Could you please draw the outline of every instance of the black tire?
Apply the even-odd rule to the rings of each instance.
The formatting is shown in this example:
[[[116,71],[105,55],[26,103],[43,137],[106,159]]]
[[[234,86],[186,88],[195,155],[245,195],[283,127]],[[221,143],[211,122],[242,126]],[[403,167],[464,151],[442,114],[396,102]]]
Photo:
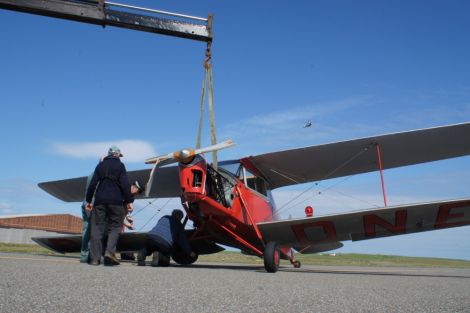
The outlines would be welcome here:
[[[168,267],[170,264],[170,256],[165,255],[157,251],[155,251],[152,258],[151,266],[156,267]]]
[[[268,242],[264,250],[264,264],[266,271],[270,273],[276,273],[279,267],[280,257],[280,251],[276,243],[274,242]]]
[[[198,254],[197,254],[193,257],[184,253],[180,251],[175,251],[172,256],[172,258],[177,264],[184,265],[190,265],[197,261],[198,257]]]

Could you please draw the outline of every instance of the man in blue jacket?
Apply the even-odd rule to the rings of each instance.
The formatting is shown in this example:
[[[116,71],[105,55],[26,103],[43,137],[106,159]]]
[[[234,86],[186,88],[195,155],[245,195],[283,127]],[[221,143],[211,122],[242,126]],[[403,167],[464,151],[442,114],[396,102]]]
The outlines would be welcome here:
[[[148,232],[146,242],[146,247],[139,252],[138,257],[138,266],[145,266],[145,257],[156,251],[163,254],[169,258],[172,253],[175,246],[177,246],[186,254],[192,257],[196,255],[192,252],[181,221],[183,217],[183,212],[177,209],[172,211],[172,214],[163,216],[152,229]]]
[[[102,241],[106,231],[107,239],[105,243],[105,250],[104,257],[105,265],[119,265],[119,262],[115,255],[117,242],[125,214],[125,206],[128,212],[133,212],[133,207],[132,203],[134,199],[131,194],[131,190],[125,166],[120,160],[123,155],[118,147],[112,146],[108,151],[108,156],[103,159],[96,167],[90,184],[88,187],[86,195],[86,208],[91,211],[90,265],[99,265],[103,249],[103,243]],[[94,204],[92,202],[94,195]]]

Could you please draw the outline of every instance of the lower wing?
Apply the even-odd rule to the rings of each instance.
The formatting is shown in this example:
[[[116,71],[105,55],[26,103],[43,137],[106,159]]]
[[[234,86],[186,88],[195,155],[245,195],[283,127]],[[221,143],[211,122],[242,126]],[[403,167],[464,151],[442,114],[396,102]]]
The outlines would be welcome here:
[[[82,237],[81,235],[69,235],[67,236],[41,237],[35,237],[31,238],[33,241],[42,246],[58,253],[72,253],[81,251]],[[120,233],[117,246],[117,252],[130,251],[137,251],[145,247],[147,233],[139,232],[131,232],[127,233]],[[198,239],[196,240],[190,240],[191,250],[200,255],[206,254],[210,254],[226,250],[209,239]],[[186,230],[186,234],[189,239],[193,231],[194,230]]]
[[[342,246],[341,241],[351,240],[355,241],[420,232],[436,230],[446,228],[470,225],[470,199],[456,200],[404,205],[378,209],[353,212],[316,217],[268,222],[257,224],[263,236],[266,241],[274,241],[281,245],[292,246],[301,253],[312,253],[332,250]]]

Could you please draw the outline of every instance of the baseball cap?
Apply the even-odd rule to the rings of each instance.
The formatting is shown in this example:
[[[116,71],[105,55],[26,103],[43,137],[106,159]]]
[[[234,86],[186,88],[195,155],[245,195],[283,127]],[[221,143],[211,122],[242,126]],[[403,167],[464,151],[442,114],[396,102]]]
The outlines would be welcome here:
[[[108,155],[118,155],[119,157],[123,157],[123,155],[118,147],[113,145],[113,146],[110,147],[108,151]]]

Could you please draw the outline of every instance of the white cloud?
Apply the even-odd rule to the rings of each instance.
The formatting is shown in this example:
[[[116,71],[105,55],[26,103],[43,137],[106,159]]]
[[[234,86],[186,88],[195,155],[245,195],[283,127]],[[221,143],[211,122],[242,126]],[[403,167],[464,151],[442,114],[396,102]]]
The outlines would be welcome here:
[[[3,214],[9,214],[14,213],[14,211],[10,205],[6,203],[0,203],[0,213]]]
[[[80,159],[88,159],[92,158],[97,159],[106,154],[110,146],[115,145],[120,148],[126,162],[141,162],[145,159],[157,155],[152,146],[148,142],[137,140],[122,140],[118,141],[89,142],[67,143],[57,143],[53,144],[53,149],[57,154]]]
[[[358,96],[339,100],[320,102],[308,105],[300,106],[291,105],[282,110],[260,114],[243,118],[234,123],[225,124],[222,129],[220,138],[230,138],[240,144],[240,148],[247,150],[249,154],[255,154],[270,151],[274,149],[284,149],[295,146],[302,146],[322,143],[330,141],[340,134],[345,134],[344,129],[348,129],[348,134],[351,135],[351,126],[343,127],[338,124],[343,124],[343,119],[337,117],[347,114],[359,107],[363,109],[379,101],[369,96]],[[358,127],[354,127],[354,131],[364,131],[364,129],[370,127],[366,122]],[[303,128],[304,124],[309,119],[313,125],[311,128]]]
[[[307,120],[311,120],[315,124],[320,122],[322,118],[344,111],[351,109],[357,106],[364,106],[370,103],[371,97],[366,96],[354,97],[347,99],[318,103],[312,105],[300,106],[288,106],[287,109],[254,116],[238,121],[234,124],[227,124],[224,130],[230,133],[231,131],[250,130],[250,134],[260,133],[260,131],[270,133],[281,131],[288,129],[297,129],[302,127]]]

